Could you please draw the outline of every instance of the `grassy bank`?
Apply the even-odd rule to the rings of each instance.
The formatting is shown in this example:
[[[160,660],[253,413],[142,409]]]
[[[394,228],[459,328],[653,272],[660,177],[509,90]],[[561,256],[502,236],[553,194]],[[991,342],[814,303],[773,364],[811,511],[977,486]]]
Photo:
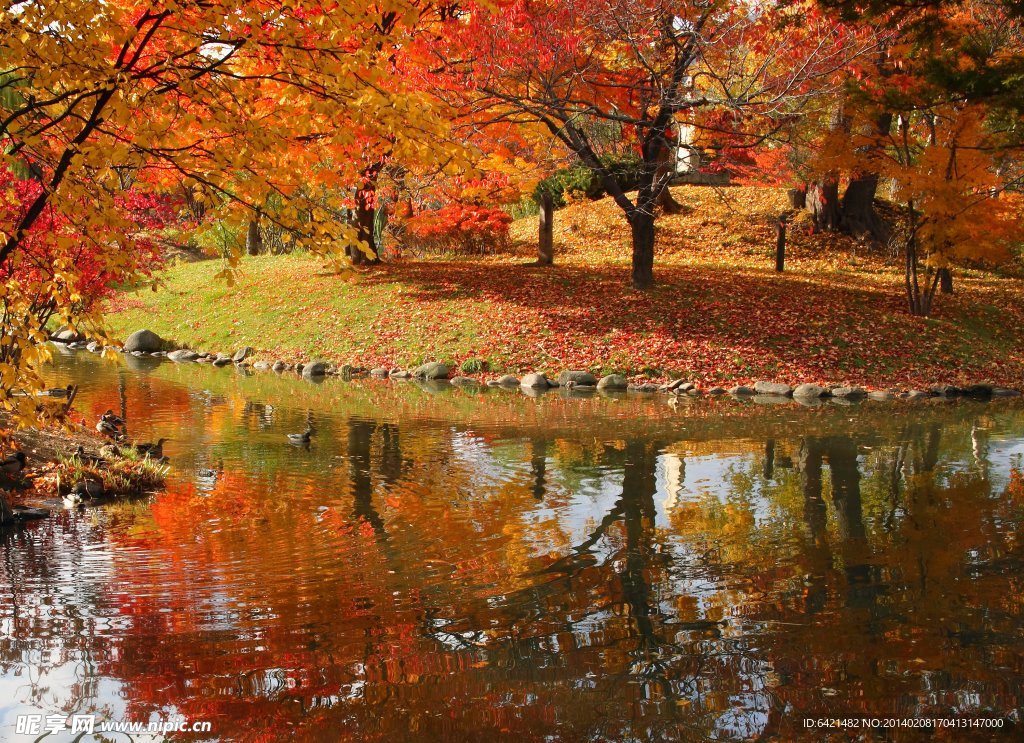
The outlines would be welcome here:
[[[184,346],[216,352],[252,345],[262,358],[295,361],[316,357],[361,366],[407,366],[434,359],[456,364],[480,359],[494,372],[591,368],[649,378],[683,376],[705,384],[761,378],[900,386],[985,380],[1019,386],[1024,378],[1024,279],[987,272],[956,270],[956,294],[941,296],[933,319],[912,318],[905,311],[899,260],[835,236],[811,236],[799,224],[791,229],[785,274],[773,271],[774,221],[785,208],[784,193],[771,189],[682,187],[673,190],[688,212],[659,219],[655,289],[643,294],[629,288],[628,230],[616,207],[608,200],[571,206],[556,213],[556,267],[528,267],[536,222],[528,219],[514,224],[515,251],[485,258],[410,258],[371,269],[349,280],[330,273],[320,261],[303,255],[246,257],[234,287],[214,278],[223,266],[216,261],[181,264],[165,270],[161,290],[120,294],[110,303],[109,324],[118,337],[144,326]]]

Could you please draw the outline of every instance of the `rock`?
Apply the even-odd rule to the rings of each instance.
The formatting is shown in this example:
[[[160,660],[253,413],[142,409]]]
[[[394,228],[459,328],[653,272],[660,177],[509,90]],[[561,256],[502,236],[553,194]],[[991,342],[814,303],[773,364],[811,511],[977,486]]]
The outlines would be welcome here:
[[[756,394],[755,390],[749,387],[738,385],[728,390],[728,394],[736,396],[752,396]]]
[[[546,376],[542,373],[531,373],[524,376],[520,381],[520,386],[531,389],[545,389],[550,386]]]
[[[258,361],[253,364],[253,369],[260,371],[264,371],[272,369],[272,363],[265,361]]]
[[[885,390],[875,390],[867,393],[867,398],[872,400],[881,401],[889,401],[894,399],[894,395],[891,391]]]
[[[397,369],[398,368],[391,370],[389,376],[394,379],[411,379],[413,376],[413,374],[407,370]]]
[[[416,368],[413,372],[413,376],[419,379],[431,380],[446,379],[449,374],[449,370],[448,366],[440,362],[428,362]]]
[[[64,326],[62,326],[58,331],[51,336],[51,340],[63,343],[70,343],[85,340],[85,336]]]
[[[186,362],[193,361],[198,358],[198,354],[196,352],[186,349],[180,349],[178,350],[172,351],[167,354],[168,359],[175,362]]]
[[[329,366],[327,362],[321,361],[312,361],[302,365],[301,373],[303,377],[307,377],[322,376],[326,374]]]
[[[147,355],[147,352],[141,351],[134,351],[130,352],[131,355],[137,357],[142,357]]]
[[[356,368],[351,365],[347,364],[343,364],[342,366],[335,370],[337,375],[345,379],[349,379],[357,372]]]
[[[965,394],[972,397],[984,399],[991,397],[994,389],[994,385],[987,383],[976,383],[968,386],[964,391]]]
[[[518,378],[510,374],[506,374],[494,380],[487,381],[487,386],[516,387],[521,386]]]
[[[831,389],[831,395],[836,398],[851,399],[856,399],[863,398],[866,394],[864,389],[860,387],[840,386]]]
[[[827,391],[822,387],[818,385],[809,383],[805,383],[798,385],[792,392],[792,396],[805,399],[817,399],[826,396]]]
[[[777,383],[760,380],[755,382],[754,389],[755,393],[765,395],[790,396],[793,392],[789,385],[782,383]]]
[[[697,397],[705,394],[699,389],[694,386],[690,386],[690,388],[686,390],[685,395],[693,397]]]
[[[370,371],[370,376],[376,378],[386,378],[389,374],[389,370],[384,368],[375,368]]]
[[[221,354],[216,357],[212,362],[214,366],[220,367],[228,365],[232,363],[232,357],[225,354]]]
[[[276,372],[280,372],[287,371],[289,367],[289,365],[282,361],[277,361],[272,365],[272,370]]]
[[[558,379],[559,384],[564,386],[568,383],[572,383],[576,385],[585,385],[596,386],[598,380],[593,374],[587,371],[564,371],[559,374]]]
[[[150,356],[162,358],[168,356],[168,352],[164,351],[160,351],[156,352],[153,352]]]
[[[676,379],[665,385],[665,389],[671,391],[676,389],[687,383],[682,379]]]
[[[713,396],[720,396],[726,394],[727,390],[719,386],[708,389],[707,394]]]
[[[475,379],[463,376],[457,376],[450,379],[450,384],[454,386],[462,386],[466,387],[473,386],[479,386],[480,383]]]
[[[901,395],[902,398],[911,401],[915,401],[931,397],[931,393],[921,390],[912,390]]]
[[[653,383],[642,383],[644,384],[631,385],[626,388],[632,391],[642,393],[653,393],[658,391],[658,385]]]
[[[1015,397],[1021,396],[1021,391],[1014,389],[997,387],[992,390],[991,396],[1000,398]]]
[[[620,374],[610,374],[601,378],[596,385],[598,389],[611,390],[623,390],[627,389],[628,383],[626,377]]]
[[[87,343],[83,341],[76,341],[68,344],[68,348],[75,350],[82,350],[87,347]]]
[[[101,344],[96,341],[92,341],[87,344],[86,349],[93,353],[98,353],[102,351],[103,347]]]
[[[963,393],[960,388],[952,385],[939,385],[930,388],[930,392],[934,395],[946,397],[955,397]]]
[[[161,350],[165,342],[155,333],[149,330],[143,329],[132,333],[124,343],[125,350],[129,352],[141,351],[146,352],[152,352]]]
[[[231,358],[232,362],[237,364],[245,360],[254,353],[254,348],[247,346],[237,350]]]

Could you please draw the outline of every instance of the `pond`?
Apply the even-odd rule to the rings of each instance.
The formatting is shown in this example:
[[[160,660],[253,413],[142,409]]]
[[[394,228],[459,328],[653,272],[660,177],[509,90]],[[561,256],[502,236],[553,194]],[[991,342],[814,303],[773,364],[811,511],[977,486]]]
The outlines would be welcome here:
[[[208,720],[211,732],[176,734],[177,739],[262,740],[821,740],[827,734],[815,726],[826,718],[994,720],[1003,728],[892,729],[887,739],[1014,739],[1024,700],[1023,543],[1017,533],[1024,516],[1024,408],[1012,402],[798,406],[719,400],[687,401],[673,409],[662,396],[471,391],[387,381],[304,380],[128,357],[111,362],[85,353],[55,356],[51,384],[79,383],[78,407],[90,420],[112,407],[140,440],[165,436],[173,470],[167,492],[132,501],[56,513],[52,518],[0,534],[0,740],[18,740],[18,717],[87,714],[100,721]],[[285,435],[308,424],[314,431],[309,448],[292,446]],[[844,740],[865,732],[831,730]],[[45,739],[74,740],[66,729]]]

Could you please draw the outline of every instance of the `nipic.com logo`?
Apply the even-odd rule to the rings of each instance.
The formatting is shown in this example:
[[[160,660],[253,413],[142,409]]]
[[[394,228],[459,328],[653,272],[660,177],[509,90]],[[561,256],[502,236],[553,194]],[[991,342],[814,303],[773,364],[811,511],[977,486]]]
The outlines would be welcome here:
[[[211,733],[212,725],[210,721],[190,721],[180,716],[152,719],[146,722],[136,721],[127,721],[101,720],[94,714],[74,714],[70,715],[52,714],[21,714],[15,718],[15,731],[16,735],[35,736],[68,732],[72,734],[135,733],[161,734],[174,733]]]

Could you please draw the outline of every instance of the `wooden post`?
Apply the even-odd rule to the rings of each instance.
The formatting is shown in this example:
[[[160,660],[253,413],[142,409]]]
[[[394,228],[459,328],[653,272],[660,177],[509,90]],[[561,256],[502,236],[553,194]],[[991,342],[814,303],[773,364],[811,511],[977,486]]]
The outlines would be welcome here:
[[[786,232],[786,215],[784,214],[779,217],[776,228],[777,232],[775,270],[778,272],[784,272]]]
[[[537,265],[548,266],[553,265],[553,202],[550,194],[544,193],[540,197],[538,255]]]

